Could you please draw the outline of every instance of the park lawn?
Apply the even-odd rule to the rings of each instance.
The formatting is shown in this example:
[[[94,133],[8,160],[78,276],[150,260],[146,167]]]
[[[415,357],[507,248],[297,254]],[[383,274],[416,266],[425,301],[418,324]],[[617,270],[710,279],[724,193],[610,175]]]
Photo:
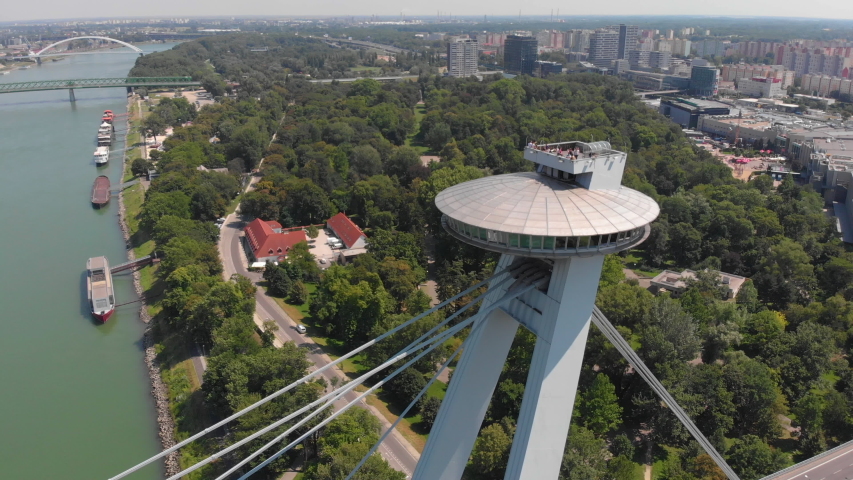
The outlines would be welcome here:
[[[637,274],[649,277],[654,277],[664,270],[660,269],[656,269],[648,265],[648,260],[644,251],[635,249],[630,251],[625,257],[620,257],[625,267],[631,269]]]
[[[426,114],[426,106],[423,104],[417,104],[414,109],[415,121],[415,127],[413,133],[407,136],[405,141],[405,145],[412,148],[417,151],[419,155],[427,155],[430,151],[429,147],[421,144],[419,138],[421,121]]]
[[[353,72],[363,72],[378,73],[382,71],[381,67],[360,66],[358,67],[354,67],[350,69]]]

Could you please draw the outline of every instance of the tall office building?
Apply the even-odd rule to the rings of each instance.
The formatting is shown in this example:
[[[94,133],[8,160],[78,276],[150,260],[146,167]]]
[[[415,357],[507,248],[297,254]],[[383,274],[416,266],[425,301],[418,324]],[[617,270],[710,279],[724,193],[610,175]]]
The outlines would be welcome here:
[[[605,68],[609,68],[612,61],[617,59],[618,53],[619,33],[608,29],[598,29],[590,36],[589,61],[598,67]]]
[[[449,39],[447,47],[448,71],[448,75],[454,77],[468,77],[477,74],[478,68],[478,49],[479,43],[474,39],[463,37],[453,37]]]
[[[719,70],[713,65],[703,66],[693,65],[691,71],[690,88],[694,94],[702,96],[714,96],[718,94],[719,76]]]
[[[508,35],[504,44],[504,68],[507,73],[529,75],[533,74],[538,54],[538,44],[536,38],[531,36],[512,35]]]
[[[626,59],[628,52],[635,49],[639,35],[639,27],[635,25],[627,25],[622,24],[606,27],[606,28],[619,34],[618,40],[617,59]]]

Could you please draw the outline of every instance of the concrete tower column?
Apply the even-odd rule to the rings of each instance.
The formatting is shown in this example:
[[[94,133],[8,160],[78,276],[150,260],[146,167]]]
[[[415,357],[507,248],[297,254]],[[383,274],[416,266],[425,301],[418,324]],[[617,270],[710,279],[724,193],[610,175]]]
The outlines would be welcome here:
[[[604,255],[556,260],[547,294],[554,302],[546,305],[532,358],[507,469],[504,480],[537,480],[558,478],[574,404],[591,316]]]
[[[496,309],[473,324],[471,333],[467,339],[464,351],[455,371],[430,434],[442,438],[442,442],[429,442],[422,454],[412,478],[418,480],[459,480],[463,473],[518,327],[517,321],[502,310]],[[507,288],[501,288],[489,293],[483,302],[483,308],[502,298]],[[502,255],[497,269],[507,269],[515,257],[511,255]],[[493,281],[493,285],[506,278],[505,275]]]

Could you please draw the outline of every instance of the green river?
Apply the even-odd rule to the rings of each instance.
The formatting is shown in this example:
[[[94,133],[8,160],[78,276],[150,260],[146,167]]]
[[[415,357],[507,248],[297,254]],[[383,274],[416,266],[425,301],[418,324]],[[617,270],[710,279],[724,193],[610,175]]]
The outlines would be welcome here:
[[[121,181],[120,156],[114,154],[109,165],[97,170],[94,164],[95,136],[103,110],[110,109],[117,113],[126,113],[126,94],[123,88],[75,90],[76,104],[70,103],[67,90],[3,94],[0,99],[0,314],[0,478],[8,480],[63,479],[107,479],[159,451],[155,410],[143,358],[142,342],[143,326],[137,315],[138,303],[120,307],[106,325],[97,325],[90,316],[85,294],[85,267],[88,257],[105,255],[113,265],[126,261],[126,254],[118,223],[118,202],[114,196],[107,208],[95,211],[89,202],[94,177],[106,173],[114,186]],[[74,56],[0,76],[0,83],[61,79],[124,77],[135,62],[136,55],[97,54]],[[136,300],[130,275],[116,275],[115,280],[117,304]],[[151,479],[162,478],[162,464],[156,463],[126,478]],[[171,43],[141,46],[147,53],[171,48]],[[116,124],[123,129],[123,117]]]

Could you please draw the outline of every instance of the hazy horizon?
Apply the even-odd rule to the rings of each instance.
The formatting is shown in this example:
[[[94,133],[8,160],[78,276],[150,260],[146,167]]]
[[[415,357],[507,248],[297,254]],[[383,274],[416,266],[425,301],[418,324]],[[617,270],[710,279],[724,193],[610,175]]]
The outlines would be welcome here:
[[[141,7],[133,4],[97,2],[93,0],[81,0],[73,3],[48,0],[39,4],[38,14],[27,3],[15,2],[5,6],[2,22],[33,22],[44,21],[129,18],[214,17],[306,17],[367,16],[398,17],[402,14],[411,17],[435,17],[439,10],[445,15],[510,17],[514,16],[541,17],[560,12],[562,17],[595,16],[690,16],[790,18],[840,20],[853,19],[853,3],[833,2],[826,0],[816,0],[805,7],[802,3],[791,0],[780,0],[774,3],[753,1],[739,3],[737,9],[726,8],[724,12],[719,11],[722,5],[688,2],[675,3],[659,0],[644,2],[620,0],[585,6],[583,11],[571,10],[574,6],[537,0],[525,2],[519,10],[519,3],[500,0],[460,4],[447,0],[438,0],[427,9],[420,3],[379,0],[367,0],[356,4],[339,0],[318,0],[309,4],[284,5],[270,0],[260,0],[238,8],[231,2],[182,2],[177,4],[163,0],[150,0]],[[97,15],[85,15],[95,11]],[[784,17],[777,12],[786,12]]]

